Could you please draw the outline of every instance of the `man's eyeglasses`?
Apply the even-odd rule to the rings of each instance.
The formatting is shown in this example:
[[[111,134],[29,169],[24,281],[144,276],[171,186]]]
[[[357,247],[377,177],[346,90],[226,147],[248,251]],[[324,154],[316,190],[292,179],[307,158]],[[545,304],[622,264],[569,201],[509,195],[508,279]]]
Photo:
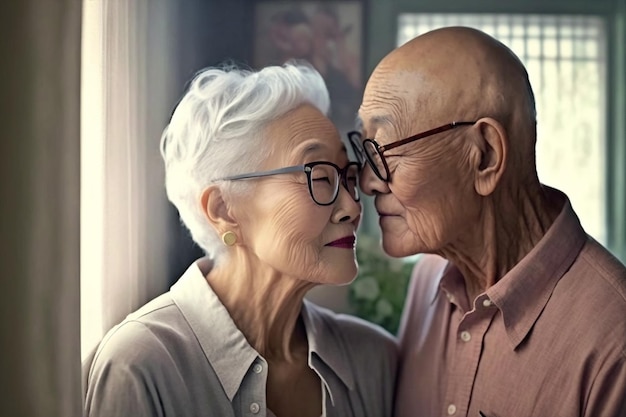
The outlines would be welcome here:
[[[220,178],[214,181],[230,180],[228,181],[250,179],[275,175],[302,171],[306,173],[309,191],[312,198],[315,203],[322,206],[332,205],[336,200],[339,192],[340,182],[355,201],[360,201],[360,196],[358,190],[358,180],[361,164],[357,162],[349,162],[343,169],[330,162],[326,162],[318,161],[305,164],[266,171],[242,174]]]
[[[361,133],[357,131],[348,132],[348,138],[359,163],[362,169],[367,161],[378,178],[386,182],[390,182],[390,174],[388,166],[383,154],[386,151],[442,132],[456,128],[460,126],[473,125],[476,121],[457,121],[432,129],[392,143],[381,146],[373,139],[362,139]]]

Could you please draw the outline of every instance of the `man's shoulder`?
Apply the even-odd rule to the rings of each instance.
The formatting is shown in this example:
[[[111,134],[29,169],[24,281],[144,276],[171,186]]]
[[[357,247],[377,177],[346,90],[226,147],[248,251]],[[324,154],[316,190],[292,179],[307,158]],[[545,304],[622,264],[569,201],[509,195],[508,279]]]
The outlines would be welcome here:
[[[417,260],[413,269],[413,276],[419,275],[423,279],[428,279],[434,275],[441,275],[439,274],[448,264],[448,260],[438,255],[430,254],[421,254]]]
[[[577,298],[580,309],[589,308],[596,312],[597,306],[601,306],[605,314],[615,314],[620,317],[622,322],[626,322],[626,267],[602,245],[589,238],[588,242],[584,245],[578,257],[561,279],[566,288],[579,289],[570,296]]]
[[[622,356],[626,347],[626,267],[606,249],[598,243],[590,239],[584,246],[576,260],[558,283],[552,295],[553,302],[557,302],[557,308],[566,308],[562,306],[575,306],[575,311],[570,313],[570,317],[576,317],[576,326],[579,330],[584,328],[588,337],[602,340],[607,346],[612,340],[622,352]]]
[[[449,263],[446,259],[437,255],[427,254],[423,254],[417,261],[413,269],[409,289],[409,298],[425,298],[429,302],[433,300],[438,290],[440,281],[444,271],[448,267]]]
[[[615,294],[626,302],[626,266],[622,263],[611,253],[605,248],[594,240],[590,238],[581,251],[578,261],[574,265],[574,271],[581,271],[581,275],[596,278],[605,283],[614,290]]]

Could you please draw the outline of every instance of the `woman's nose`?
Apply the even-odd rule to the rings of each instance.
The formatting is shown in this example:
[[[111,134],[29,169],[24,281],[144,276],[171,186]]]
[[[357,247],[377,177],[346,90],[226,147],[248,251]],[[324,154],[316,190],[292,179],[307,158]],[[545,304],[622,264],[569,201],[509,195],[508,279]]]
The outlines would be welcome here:
[[[353,221],[360,216],[362,209],[361,203],[355,200],[349,191],[344,187],[340,187],[339,193],[335,205],[335,209],[333,215],[333,220],[336,222],[348,222]]]

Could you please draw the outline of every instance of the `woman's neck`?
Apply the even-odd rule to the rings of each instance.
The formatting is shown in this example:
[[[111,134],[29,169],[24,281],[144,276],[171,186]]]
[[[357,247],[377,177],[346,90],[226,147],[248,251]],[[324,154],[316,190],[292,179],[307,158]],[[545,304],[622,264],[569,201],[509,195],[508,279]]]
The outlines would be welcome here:
[[[240,249],[235,247],[230,250],[231,258],[216,266],[206,277],[213,290],[229,312],[234,322],[246,337],[251,346],[265,358],[271,360],[292,362],[307,354],[308,348],[304,326],[299,318],[305,293],[315,285],[311,283],[281,274],[274,269],[262,263],[256,258],[248,256]]]

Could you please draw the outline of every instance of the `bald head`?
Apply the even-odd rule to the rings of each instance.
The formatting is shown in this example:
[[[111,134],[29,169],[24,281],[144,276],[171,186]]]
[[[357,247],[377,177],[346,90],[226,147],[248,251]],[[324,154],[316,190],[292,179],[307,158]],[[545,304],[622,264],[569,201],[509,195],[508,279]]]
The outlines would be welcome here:
[[[381,61],[375,70],[368,84],[375,90],[390,77],[405,76],[405,92],[409,101],[413,101],[417,111],[431,113],[433,118],[442,117],[437,115],[446,115],[455,119],[488,116],[508,118],[511,114],[521,111],[534,119],[534,100],[529,86],[527,73],[517,56],[504,45],[481,31],[464,27],[449,27],[432,31],[417,37],[393,51]]]
[[[527,73],[522,63],[512,51],[500,42],[483,32],[465,27],[447,27],[429,32],[417,37],[393,51],[383,59],[375,69],[367,84],[361,111],[367,113],[383,104],[389,109],[391,118],[404,121],[399,133],[407,135],[454,121],[467,120],[477,120],[484,117],[490,117],[502,124],[508,133],[513,159],[527,160],[532,159],[532,167],[534,171],[535,119],[535,104]]]

